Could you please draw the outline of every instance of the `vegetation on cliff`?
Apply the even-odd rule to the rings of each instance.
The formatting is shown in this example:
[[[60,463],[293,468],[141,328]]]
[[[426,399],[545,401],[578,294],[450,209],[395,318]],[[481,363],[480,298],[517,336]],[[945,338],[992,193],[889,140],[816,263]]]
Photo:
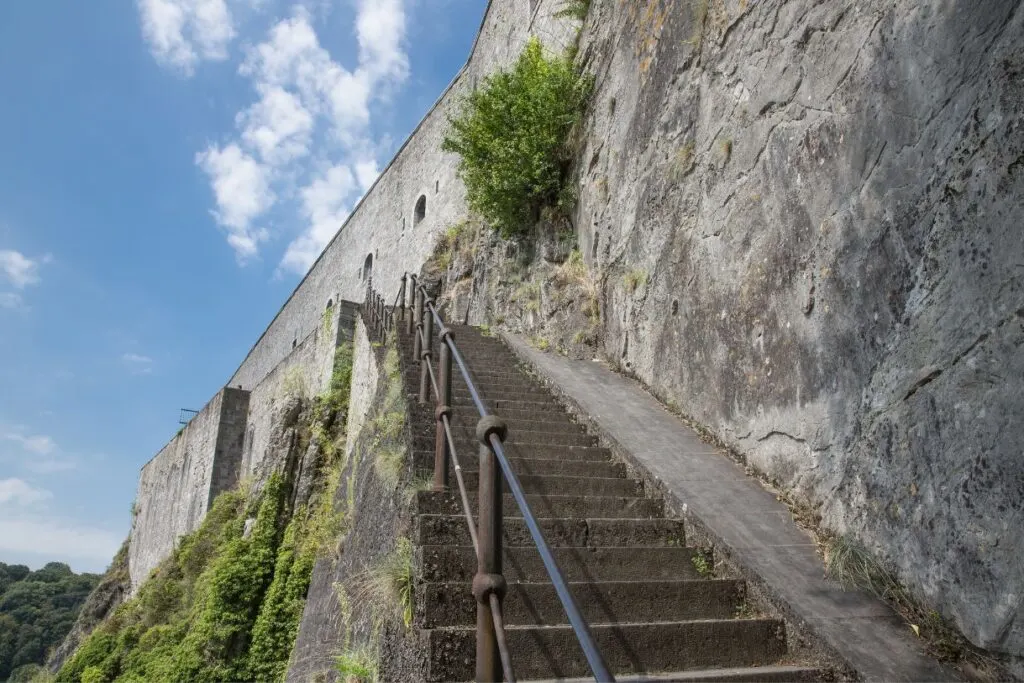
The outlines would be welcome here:
[[[75,574],[66,564],[53,562],[36,571],[32,571],[24,565],[10,565],[0,562],[0,680],[27,680],[43,663],[48,651],[59,643],[69,632],[82,605],[99,580],[100,576],[92,574]]]
[[[339,442],[343,441],[352,364],[351,345],[338,348],[331,385],[304,413],[309,416],[300,430],[304,444],[314,438],[322,455],[309,501],[293,506],[296,483],[292,472],[274,472],[257,494],[247,486],[219,495],[197,531],[181,539],[173,554],[161,564],[133,598],[118,607],[107,621],[96,628],[58,672],[56,680],[89,683],[112,681],[167,681],[282,680],[293,647],[315,560],[329,551],[341,528],[341,516],[332,503],[342,467]]]
[[[571,55],[547,56],[538,40],[531,39],[511,71],[494,73],[464,100],[458,114],[450,120],[450,128],[441,149],[460,155],[459,176],[465,183],[469,207],[508,237],[526,232],[537,219],[543,206],[565,206],[571,202],[565,191],[566,181],[573,156],[569,140],[581,117],[592,86],[592,80],[582,76],[575,67]]]

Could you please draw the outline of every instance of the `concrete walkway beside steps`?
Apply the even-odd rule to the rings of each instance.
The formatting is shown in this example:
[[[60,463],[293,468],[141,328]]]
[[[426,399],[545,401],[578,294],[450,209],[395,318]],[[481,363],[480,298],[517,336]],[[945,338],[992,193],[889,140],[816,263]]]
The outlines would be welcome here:
[[[826,577],[812,538],[795,524],[789,510],[727,455],[704,442],[636,383],[592,361],[576,361],[538,350],[516,335],[502,334],[507,344],[554,392],[586,419],[606,444],[663,484],[664,492],[705,528],[713,543],[751,580],[760,584],[767,595],[792,623],[812,636],[867,681],[957,681],[957,674],[928,657],[905,623],[884,603],[859,591],[846,591]]]

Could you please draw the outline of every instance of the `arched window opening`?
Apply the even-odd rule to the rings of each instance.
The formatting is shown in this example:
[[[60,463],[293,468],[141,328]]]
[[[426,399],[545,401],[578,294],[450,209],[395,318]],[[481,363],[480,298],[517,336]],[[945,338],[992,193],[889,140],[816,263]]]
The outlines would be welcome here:
[[[421,195],[415,206],[414,215],[414,227],[420,223],[421,221],[425,219],[427,210],[427,200],[425,195]]]
[[[326,305],[326,309],[329,310],[333,308],[333,299],[329,299]]]
[[[364,262],[362,274],[362,279],[365,281],[372,277],[373,261],[373,253],[368,254]]]

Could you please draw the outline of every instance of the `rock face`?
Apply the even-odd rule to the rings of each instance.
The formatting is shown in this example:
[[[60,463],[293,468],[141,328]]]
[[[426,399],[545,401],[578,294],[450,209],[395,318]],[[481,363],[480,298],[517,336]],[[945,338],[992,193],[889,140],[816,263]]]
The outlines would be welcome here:
[[[826,528],[856,537],[894,565],[901,579],[982,648],[1024,656],[1024,458],[1024,232],[1024,11],[1016,0],[841,1],[653,0],[649,3],[593,2],[580,53],[598,79],[581,168],[579,227],[587,262],[601,273],[605,351],[667,401],[717,432],[769,478],[819,507]]]

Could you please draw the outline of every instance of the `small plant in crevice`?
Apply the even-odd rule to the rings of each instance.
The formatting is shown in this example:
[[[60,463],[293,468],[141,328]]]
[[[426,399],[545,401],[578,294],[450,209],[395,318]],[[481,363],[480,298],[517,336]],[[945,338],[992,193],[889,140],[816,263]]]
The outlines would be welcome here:
[[[390,613],[400,615],[406,628],[411,627],[413,616],[414,580],[412,559],[413,549],[412,543],[407,537],[399,537],[394,550],[375,565],[358,575],[354,581],[357,599],[370,605],[372,613],[380,617]]]
[[[308,395],[308,383],[304,372],[301,367],[293,366],[286,370],[282,379],[281,384],[282,390],[285,396],[292,397],[303,398]]]
[[[377,679],[377,659],[370,647],[364,646],[359,648],[347,650],[337,656],[335,661],[336,669],[340,676],[343,683],[375,683]]]
[[[626,273],[623,277],[623,285],[630,294],[635,293],[637,289],[642,288],[647,282],[648,276],[646,271],[642,269],[635,269]]]
[[[952,663],[968,662],[985,677],[998,679],[1002,675],[999,663],[987,653],[974,646],[960,633],[946,622],[939,613],[920,604],[894,574],[857,541],[845,536],[826,537],[822,542],[827,576],[837,581],[846,588],[863,590],[889,603],[902,617],[912,631],[926,642],[928,651],[940,661]]]
[[[741,600],[737,605],[734,612],[734,618],[739,619],[753,619],[760,616],[759,612],[753,608],[749,602],[745,600]]]
[[[554,15],[557,18],[563,18],[567,17],[576,19],[581,21],[585,20],[587,14],[590,6],[591,0],[564,0],[560,8]]]
[[[544,206],[565,206],[573,201],[566,189],[573,152],[570,139],[580,120],[592,87],[592,80],[580,75],[569,56],[547,56],[535,37],[526,46],[511,71],[497,73],[487,78],[481,87],[464,99],[456,115],[449,118],[449,129],[442,143],[442,150],[459,155],[459,175],[465,183],[469,208],[500,231],[505,238],[526,234]]]
[[[417,493],[433,491],[433,474],[418,474],[413,476],[412,480],[406,486],[403,492],[403,502],[408,506],[415,498]]]
[[[709,549],[698,549],[691,558],[691,563],[696,571],[701,577],[708,578],[713,576],[714,572],[714,566],[712,554]]]

